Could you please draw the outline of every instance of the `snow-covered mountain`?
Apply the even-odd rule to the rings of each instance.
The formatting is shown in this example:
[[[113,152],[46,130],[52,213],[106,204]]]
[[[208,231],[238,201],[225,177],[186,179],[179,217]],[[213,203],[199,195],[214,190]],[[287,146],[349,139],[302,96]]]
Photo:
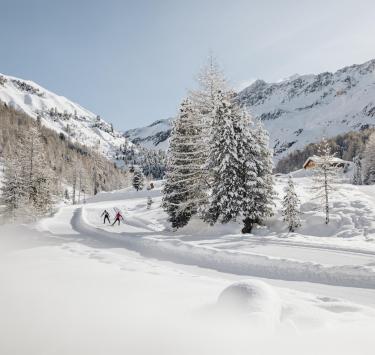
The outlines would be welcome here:
[[[296,75],[277,83],[267,83],[262,80],[258,80],[237,94],[241,105],[247,108],[253,116],[262,120],[270,135],[270,144],[274,149],[276,161],[293,150],[304,147],[308,143],[320,141],[323,136],[330,137],[353,130],[359,130],[370,126],[375,126],[375,59],[360,65],[353,65],[339,70],[334,73],[327,72],[316,75]],[[150,126],[126,132],[125,135],[135,142],[160,149],[168,147],[171,119],[156,122]]]
[[[97,147],[101,153],[110,159],[114,159],[119,152],[120,148],[124,151],[124,147],[130,148],[134,145],[126,139],[121,133],[114,130],[111,124],[102,119],[97,115],[62,96],[57,95],[31,81],[0,74],[0,100],[9,106],[22,111],[35,119],[40,118],[42,124],[52,129],[69,137],[72,141],[91,147]]]
[[[124,134],[125,137],[129,138],[133,143],[138,144],[147,148],[154,149],[166,150],[168,148],[169,140],[173,118],[167,118],[169,119],[159,120],[146,127],[133,129],[126,131]]]

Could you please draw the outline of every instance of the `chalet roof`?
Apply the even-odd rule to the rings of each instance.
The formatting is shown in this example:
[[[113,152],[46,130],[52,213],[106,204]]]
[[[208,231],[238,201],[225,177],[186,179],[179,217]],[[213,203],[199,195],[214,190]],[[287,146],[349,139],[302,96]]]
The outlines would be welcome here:
[[[305,168],[310,161],[317,163],[320,161],[320,157],[315,155],[313,155],[307,159],[303,165],[303,168]],[[344,164],[348,163],[348,162],[339,158],[335,157],[333,157],[332,160],[333,163],[338,164],[342,163]]]

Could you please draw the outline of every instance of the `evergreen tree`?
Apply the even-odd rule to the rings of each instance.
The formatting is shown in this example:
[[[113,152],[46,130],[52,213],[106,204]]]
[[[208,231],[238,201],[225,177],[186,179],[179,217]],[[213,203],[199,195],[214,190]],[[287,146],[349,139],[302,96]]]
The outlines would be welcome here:
[[[99,140],[94,147],[92,151],[92,178],[93,194],[96,195],[101,189],[101,185],[104,167],[103,161],[102,157],[100,153],[100,140]],[[97,116],[97,120],[100,120],[100,116]]]
[[[331,153],[330,146],[325,138],[321,143],[318,148],[318,157],[319,157],[313,170],[314,171],[313,180],[313,185],[312,189],[316,194],[316,198],[320,199],[324,207],[325,217],[325,223],[328,224],[329,222],[330,204],[330,197],[331,193],[335,190],[334,184],[337,177],[338,172],[338,168],[335,162],[335,155]]]
[[[212,132],[209,162],[209,169],[213,172],[212,189],[212,193],[210,197],[207,212],[203,218],[212,225],[218,221],[225,223],[236,219],[242,210],[243,195],[242,191],[244,187],[242,178],[243,166],[243,161],[238,148],[241,146],[242,132],[241,116],[235,105],[231,101],[232,95],[229,93],[218,92],[217,99],[219,103],[217,110],[212,122],[212,126],[216,128]]]
[[[1,193],[2,191],[1,198],[2,202],[5,206],[6,210],[6,214],[13,219],[16,219],[19,212],[24,211],[28,201],[28,193],[26,187],[25,181],[25,177],[18,163],[18,160],[10,157],[7,157],[4,162],[4,168],[5,168],[2,182]]]
[[[284,221],[288,224],[288,228],[290,232],[294,232],[298,228],[301,226],[300,217],[300,202],[295,190],[294,184],[291,176],[289,176],[287,185],[284,190],[285,194],[283,200],[282,214],[284,217]]]
[[[200,185],[202,190],[200,195],[206,196],[202,201],[199,207],[199,213],[204,214],[207,207],[208,196],[207,192],[211,186],[213,177],[212,172],[209,166],[210,144],[212,136],[213,124],[213,120],[219,105],[220,105],[218,93],[226,91],[228,86],[225,77],[216,60],[211,53],[206,64],[199,73],[197,78],[198,84],[198,88],[190,92],[190,96],[194,110],[195,119],[200,127],[201,138],[200,139],[200,144],[202,148],[202,155],[200,159],[201,168],[201,172],[200,176],[201,180]]]
[[[362,161],[360,156],[355,156],[353,159],[354,166],[354,170],[353,174],[352,183],[355,185],[361,185],[363,184],[362,177]]]
[[[21,214],[25,217],[34,217],[43,215],[51,210],[53,202],[53,194],[54,190],[53,185],[53,176],[52,172],[46,164],[46,159],[44,147],[41,139],[39,130],[31,126],[26,135],[18,142],[16,154],[7,157],[6,162],[6,169],[3,189],[3,197],[7,212],[15,218],[17,214]]]
[[[363,169],[363,183],[369,185],[375,184],[375,133],[372,133],[370,136],[365,148],[364,154]]]
[[[143,189],[144,185],[144,176],[141,170],[139,169],[135,169],[133,177],[133,179],[132,183],[134,188],[138,191]]]
[[[272,154],[269,148],[268,134],[261,124],[253,122],[245,110],[243,114],[244,123],[244,127],[241,141],[242,143],[243,171],[242,169],[243,177],[244,194],[243,201],[243,220],[244,224],[243,233],[251,233],[252,228],[255,223],[261,223],[273,214],[272,206],[275,205],[273,201],[275,196],[274,185],[272,174]]]
[[[222,71],[213,55],[210,55],[207,63],[201,70],[198,75],[197,79],[199,88],[190,92],[191,99],[197,114],[200,114],[207,130],[210,130],[215,113],[217,108],[220,103],[218,100],[218,93],[227,91],[228,87],[227,82]],[[209,134],[209,131],[204,133]]]
[[[24,139],[23,146],[19,153],[19,163],[23,168],[23,173],[25,177],[25,186],[30,204],[33,209],[33,216],[43,215],[52,209],[53,201],[53,189],[54,177],[52,171],[46,164],[46,158],[45,149],[42,142],[39,130],[33,127],[28,132]]]
[[[272,173],[272,156],[268,146],[268,135],[260,124],[255,125],[248,113],[239,107],[233,99],[233,93],[221,94],[218,101],[221,103],[214,118],[213,124],[215,128],[213,132],[210,155],[210,168],[213,172],[212,194],[207,213],[203,219],[212,224],[218,221],[225,223],[242,216],[244,224],[243,233],[250,233],[255,223],[260,223],[266,218],[272,215],[272,208],[274,195]]]
[[[202,139],[202,127],[198,119],[196,121],[196,111],[190,99],[185,99],[181,105],[179,116],[174,122],[171,134],[166,173],[166,181],[163,192],[163,207],[168,214],[173,228],[179,228],[185,226],[193,215],[197,213],[199,207],[206,198],[206,192],[202,185],[202,166],[204,163],[206,153]]]

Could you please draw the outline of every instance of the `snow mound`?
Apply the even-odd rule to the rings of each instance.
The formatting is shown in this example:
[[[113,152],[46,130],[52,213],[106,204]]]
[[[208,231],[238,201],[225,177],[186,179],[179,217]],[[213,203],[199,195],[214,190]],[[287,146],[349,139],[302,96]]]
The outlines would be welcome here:
[[[218,299],[217,303],[220,309],[227,310],[239,314],[244,314],[251,317],[255,320],[275,324],[280,321],[281,311],[281,302],[279,296],[271,286],[259,280],[247,280],[234,283],[222,291]]]

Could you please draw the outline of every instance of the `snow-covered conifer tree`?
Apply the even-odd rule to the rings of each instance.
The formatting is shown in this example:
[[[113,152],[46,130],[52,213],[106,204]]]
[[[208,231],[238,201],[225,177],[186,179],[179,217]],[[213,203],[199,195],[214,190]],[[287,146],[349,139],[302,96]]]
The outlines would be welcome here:
[[[313,179],[313,185],[312,190],[316,193],[316,198],[320,199],[324,207],[325,217],[325,223],[328,224],[329,222],[330,210],[330,197],[331,193],[335,190],[334,184],[337,178],[338,173],[338,169],[337,165],[335,161],[335,154],[331,154],[331,149],[326,139],[323,139],[318,148],[318,158],[315,163]]]
[[[211,146],[209,167],[213,172],[212,195],[209,201],[209,207],[203,219],[212,224],[219,220],[224,224],[241,216],[244,223],[243,233],[250,233],[253,225],[259,223],[272,214],[272,208],[274,195],[272,173],[272,156],[268,146],[268,135],[261,125],[255,125],[248,113],[239,107],[233,99],[234,94],[226,94],[220,93],[219,100],[220,104],[213,121],[213,132]]]
[[[28,192],[28,196],[30,203],[34,210],[34,215],[39,216],[44,214],[51,210],[53,202],[54,177],[52,171],[46,164],[46,155],[39,131],[37,128],[31,127],[25,137],[22,150],[19,153],[19,162],[24,169],[26,188]]]
[[[33,217],[43,215],[51,209],[53,202],[53,174],[46,162],[44,147],[42,143],[39,130],[34,127],[30,127],[28,132],[17,145],[16,154],[6,158],[6,170],[4,184],[3,188],[4,196],[3,196],[7,211],[14,217],[21,211],[24,217],[26,216]]]
[[[369,185],[375,184],[375,133],[372,133],[370,136],[365,148],[364,154],[363,165],[363,183]]]
[[[178,118],[174,121],[170,141],[170,146],[167,155],[166,181],[163,191],[163,207],[168,214],[173,228],[179,228],[185,226],[193,215],[197,213],[199,207],[206,198],[206,190],[203,188],[202,167],[205,161],[206,151],[204,143],[202,140],[202,126],[199,120],[196,119],[196,111],[190,99],[185,99],[181,105]]]
[[[269,148],[268,132],[263,127],[260,122],[254,123],[245,111],[243,114],[244,125],[241,142],[241,146],[243,161],[243,182],[244,188],[243,209],[244,224],[243,233],[250,233],[255,223],[262,223],[265,219],[273,214],[272,206],[274,205],[274,200],[275,194],[274,187],[274,183],[272,175],[272,154]]]
[[[218,99],[218,91],[224,92],[228,90],[227,82],[222,71],[213,55],[210,55],[206,64],[199,73],[197,79],[199,85],[198,89],[191,91],[190,96],[193,104],[196,110],[203,118],[205,124],[205,128],[209,130],[212,124],[212,120],[214,116],[216,109],[219,104]]]
[[[360,156],[355,156],[353,159],[354,166],[354,170],[352,179],[352,183],[355,185],[361,185],[363,184],[362,177],[362,161]]]
[[[301,226],[300,215],[300,202],[295,190],[294,184],[291,176],[289,176],[287,185],[284,190],[285,194],[283,199],[282,214],[284,218],[284,221],[288,224],[288,228],[290,232],[294,232],[297,228]]]
[[[100,190],[100,181],[103,170],[103,163],[101,158],[100,149],[100,141],[98,141],[96,145],[93,148],[92,153],[91,151],[92,161],[92,176],[93,194],[96,195]],[[100,116],[96,116],[98,120],[98,117],[100,121]]]
[[[13,157],[7,157],[4,162],[4,167],[5,167],[1,190],[1,199],[6,208],[6,213],[10,218],[15,219],[18,213],[25,207],[28,202],[28,193],[25,182],[25,177],[23,173],[21,168],[18,163],[18,160]]]
[[[210,143],[212,135],[213,123],[213,118],[220,103],[218,101],[218,95],[219,91],[223,92],[227,91],[228,86],[225,77],[216,60],[211,53],[207,62],[203,67],[197,76],[198,88],[190,92],[190,98],[194,107],[194,115],[196,122],[196,124],[200,126],[200,135],[201,133],[200,143],[203,153],[200,159],[201,169],[200,179],[201,177],[200,187],[202,196],[206,196],[206,198],[202,200],[199,209],[201,214],[205,214],[205,210],[207,207],[207,192],[212,182],[212,175],[208,166],[208,162],[210,149]]]
[[[207,211],[203,219],[213,225],[218,221],[225,223],[236,219],[242,210],[243,192],[243,181],[242,177],[243,167],[243,161],[239,151],[239,146],[241,145],[242,133],[241,114],[235,105],[232,101],[232,93],[226,93],[219,91],[217,99],[219,104],[212,122],[213,129],[211,140],[211,146],[208,166],[212,173],[212,190]]]
[[[138,191],[143,189],[144,185],[144,176],[142,172],[138,167],[134,172],[132,184],[134,188]]]

